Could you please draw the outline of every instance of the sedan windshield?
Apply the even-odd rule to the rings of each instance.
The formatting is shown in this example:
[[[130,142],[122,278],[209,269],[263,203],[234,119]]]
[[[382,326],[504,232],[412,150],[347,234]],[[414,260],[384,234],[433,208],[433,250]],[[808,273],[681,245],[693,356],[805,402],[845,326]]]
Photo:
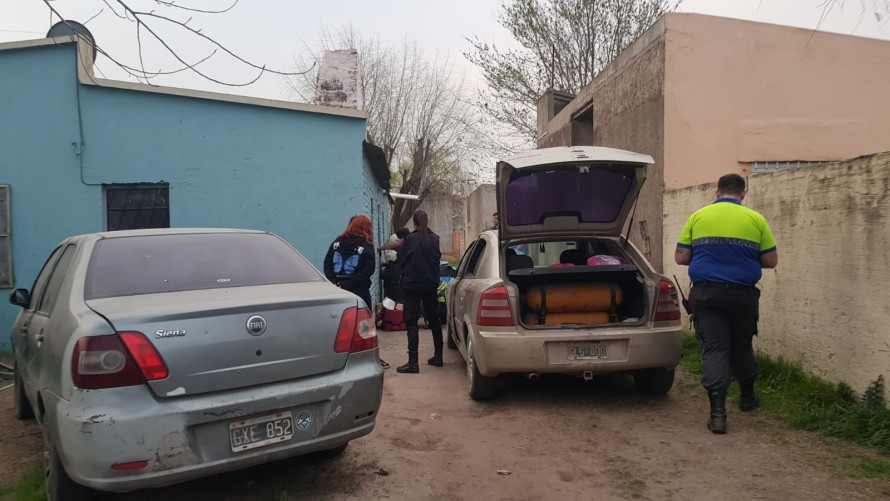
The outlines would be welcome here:
[[[313,266],[283,241],[274,235],[258,233],[215,233],[201,234],[153,235],[110,238],[97,242],[92,254],[86,277],[85,298],[90,299],[192,290],[319,281],[324,280]]]

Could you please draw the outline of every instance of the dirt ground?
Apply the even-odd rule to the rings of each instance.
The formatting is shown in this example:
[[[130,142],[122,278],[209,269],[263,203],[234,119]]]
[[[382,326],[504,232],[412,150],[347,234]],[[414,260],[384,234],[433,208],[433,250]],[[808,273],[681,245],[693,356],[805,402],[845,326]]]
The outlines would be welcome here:
[[[472,402],[465,391],[465,367],[457,352],[446,349],[444,369],[422,365],[420,375],[396,374],[395,366],[404,362],[405,333],[381,332],[381,356],[394,367],[386,371],[385,396],[374,433],[352,443],[342,457],[334,459],[300,458],[170,487],[109,498],[133,500],[249,499],[416,500],[700,500],[876,500],[890,497],[888,485],[844,476],[841,472],[865,453],[860,449],[795,431],[763,416],[730,410],[729,434],[714,436],[704,426],[708,402],[693,378],[683,375],[666,398],[637,395],[629,377],[609,377],[587,383],[567,377],[531,382],[517,377],[493,403]],[[38,458],[39,436],[36,426],[16,421],[12,414],[12,391],[0,391],[0,487],[10,485],[32,468]],[[432,353],[428,331],[422,330],[422,361]]]

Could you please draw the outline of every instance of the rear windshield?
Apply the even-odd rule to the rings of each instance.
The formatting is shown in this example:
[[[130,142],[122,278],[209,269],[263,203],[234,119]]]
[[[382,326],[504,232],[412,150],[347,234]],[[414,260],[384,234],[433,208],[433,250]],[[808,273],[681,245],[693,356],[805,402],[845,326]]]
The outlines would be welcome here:
[[[256,233],[225,233],[212,234],[155,235],[111,238],[98,241],[92,254],[86,278],[85,298],[90,299],[180,291],[274,284],[322,281],[321,275],[307,260],[275,235]]]
[[[616,220],[626,199],[630,194],[634,184],[635,168],[631,166],[598,165],[589,169],[582,167],[556,168],[546,171],[535,171],[530,173],[516,172],[506,187],[507,224],[511,226],[537,224],[543,223],[546,218],[556,216],[576,216],[579,222],[600,223],[610,223]]]

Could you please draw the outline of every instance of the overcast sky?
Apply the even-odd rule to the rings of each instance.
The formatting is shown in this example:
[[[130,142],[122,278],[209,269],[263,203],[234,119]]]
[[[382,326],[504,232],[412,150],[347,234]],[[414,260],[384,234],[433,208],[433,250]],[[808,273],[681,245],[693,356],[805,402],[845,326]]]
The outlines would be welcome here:
[[[497,11],[503,0],[451,0],[447,2],[422,0],[347,0],[312,2],[301,0],[241,0],[231,11],[216,15],[195,15],[190,25],[197,27],[246,60],[278,70],[292,70],[294,57],[303,47],[303,41],[314,42],[322,26],[336,28],[350,22],[363,33],[375,33],[395,43],[407,38],[419,42],[430,55],[436,53],[450,58],[458,72],[464,72],[471,83],[477,81],[477,73],[461,55],[468,47],[465,37],[478,37],[497,44],[509,44],[509,35],[497,24]],[[679,10],[815,29],[819,24],[824,0],[683,0]],[[50,4],[68,19],[86,23],[100,45],[122,62],[138,67],[134,24],[115,17],[108,5],[117,5],[109,0],[52,0]],[[50,12],[42,0],[0,0],[0,42],[42,38],[50,25]],[[890,40],[890,24],[862,11],[862,5],[870,6],[873,0],[845,0],[843,8],[835,8],[820,25],[822,30]],[[251,85],[237,88],[220,86],[186,72],[154,80],[157,84],[279,99],[286,97],[282,76],[267,74]],[[200,65],[205,71],[229,82],[246,82],[256,77],[256,70],[221,58]],[[190,38],[171,32],[161,34],[191,62],[209,53],[209,49]],[[175,61],[157,57],[159,47],[147,41],[149,37],[143,32],[147,69],[175,69]],[[96,65],[101,77],[127,80],[131,78],[100,56]],[[231,0],[177,0],[182,5],[211,9],[231,5]],[[169,12],[150,0],[129,0],[134,7]]]

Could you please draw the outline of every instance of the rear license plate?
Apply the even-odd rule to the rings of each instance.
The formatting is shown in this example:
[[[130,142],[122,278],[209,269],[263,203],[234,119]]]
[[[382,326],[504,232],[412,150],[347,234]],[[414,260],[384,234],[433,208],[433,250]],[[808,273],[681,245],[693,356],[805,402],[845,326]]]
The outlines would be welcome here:
[[[234,453],[271,444],[283,442],[292,438],[294,434],[293,418],[291,411],[287,411],[245,420],[236,421],[229,424],[229,431],[231,448]]]
[[[568,360],[591,360],[606,359],[608,358],[607,345],[602,343],[590,343],[590,344],[568,345]]]

